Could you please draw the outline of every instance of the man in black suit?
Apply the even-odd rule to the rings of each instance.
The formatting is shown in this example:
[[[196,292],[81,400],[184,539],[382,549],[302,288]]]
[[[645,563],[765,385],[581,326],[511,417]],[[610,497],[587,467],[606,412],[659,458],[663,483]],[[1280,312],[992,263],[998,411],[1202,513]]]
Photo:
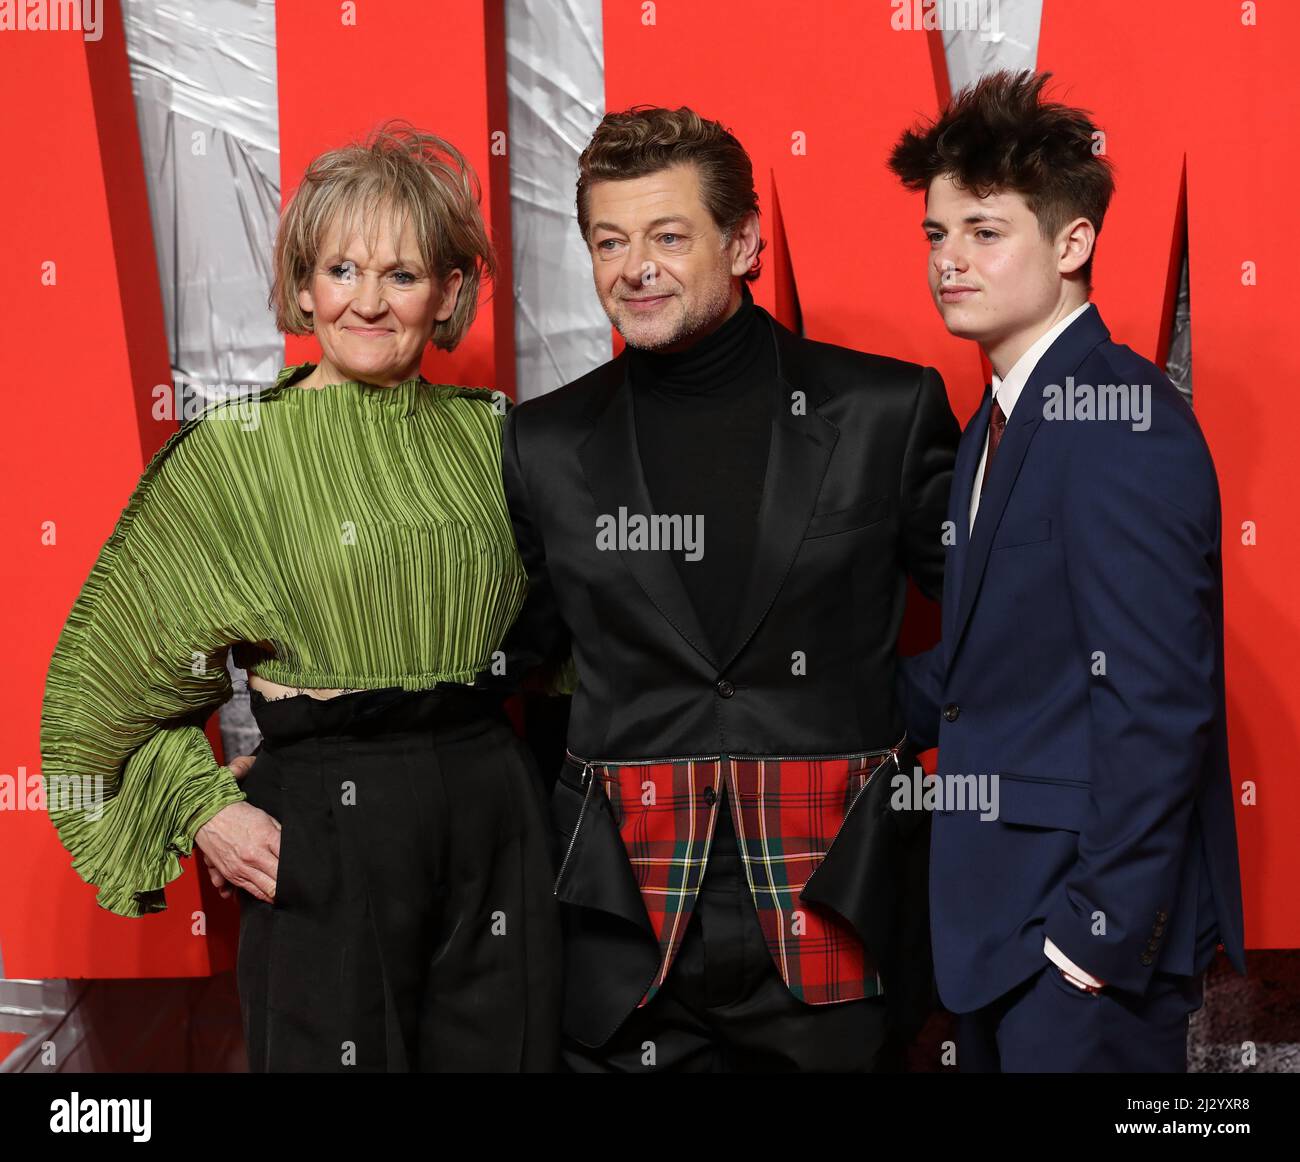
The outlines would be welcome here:
[[[577,213],[601,302],[628,349],[591,373],[509,413],[503,453],[506,494],[530,584],[529,599],[506,645],[508,672],[559,670],[571,655],[577,674],[565,761],[553,794],[566,939],[566,1062],[572,1070],[709,1069],[896,1069],[931,1000],[924,876],[929,824],[923,812],[891,812],[890,779],[913,762],[892,688],[908,576],[932,599],[940,598],[944,553],[942,530],[959,430],[934,369],[800,338],[752,302],[762,246],[750,159],[730,132],[688,110],[644,108],[605,117],[581,158]]]

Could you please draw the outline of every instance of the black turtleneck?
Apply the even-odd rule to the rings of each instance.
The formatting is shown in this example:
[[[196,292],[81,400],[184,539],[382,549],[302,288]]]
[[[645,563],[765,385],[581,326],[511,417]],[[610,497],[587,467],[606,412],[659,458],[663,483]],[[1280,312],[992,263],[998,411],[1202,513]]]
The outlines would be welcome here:
[[[736,624],[739,602],[750,574],[776,394],[776,355],[769,326],[755,307],[747,286],[742,285],[742,301],[737,311],[716,330],[681,353],[655,353],[629,348],[638,448],[655,513],[703,516],[702,557],[687,561],[684,551],[673,551],[674,562],[716,653],[725,656],[745,627]]]

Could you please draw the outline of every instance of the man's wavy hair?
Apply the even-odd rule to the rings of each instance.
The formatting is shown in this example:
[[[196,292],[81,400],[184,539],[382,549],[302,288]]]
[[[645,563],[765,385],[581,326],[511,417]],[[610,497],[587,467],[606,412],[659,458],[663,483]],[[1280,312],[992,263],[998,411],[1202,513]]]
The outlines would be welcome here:
[[[957,94],[937,120],[904,132],[890,154],[889,166],[907,188],[927,191],[933,178],[945,175],[980,198],[994,192],[1018,191],[1036,217],[1043,238],[1052,238],[1070,221],[1085,216],[1099,235],[1114,188],[1113,167],[1107,158],[1094,152],[1097,128],[1085,110],[1041,100],[1041,93],[1052,73],[1001,71],[989,74]],[[1093,256],[1078,271],[1090,292]]]
[[[390,119],[375,129],[366,139],[321,154],[310,163],[295,194],[281,216],[274,249],[273,283],[268,300],[280,332],[300,335],[313,333],[312,313],[301,309],[296,295],[311,280],[330,224],[337,218],[345,240],[358,225],[364,228],[364,242],[373,249],[384,212],[411,221],[422,264],[442,283],[455,269],[462,271],[462,284],[451,317],[433,324],[432,345],[451,352],[475,319],[481,281],[496,277],[496,256],[480,211],[481,185],[470,163],[452,144],[401,119]]]
[[[674,109],[642,105],[604,116],[580,157],[576,199],[578,224],[584,241],[589,242],[588,192],[592,182],[636,179],[678,164],[692,164],[697,168],[703,201],[726,241],[748,212],[759,213],[751,160],[739,141],[718,122],[705,119],[687,106]],[[741,277],[751,282],[761,274],[761,260],[756,258],[754,266]],[[759,255],[767,244],[760,240]]]

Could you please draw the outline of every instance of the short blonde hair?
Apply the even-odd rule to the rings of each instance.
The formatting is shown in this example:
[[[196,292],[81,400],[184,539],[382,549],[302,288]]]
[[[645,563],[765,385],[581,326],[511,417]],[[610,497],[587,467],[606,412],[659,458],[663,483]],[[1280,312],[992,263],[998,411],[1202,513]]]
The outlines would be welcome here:
[[[482,188],[469,162],[451,143],[396,119],[383,123],[363,141],[323,153],[309,164],[300,185],[281,216],[274,249],[274,278],[268,302],[281,332],[300,335],[313,333],[312,312],[302,310],[297,297],[313,275],[326,230],[339,214],[344,238],[349,238],[358,210],[365,222],[365,241],[373,248],[380,210],[395,211],[399,222],[411,220],[424,266],[441,282],[458,268],[464,276],[454,311],[446,320],[435,322],[431,337],[434,346],[450,351],[460,342],[475,318],[481,278],[494,279],[497,271],[495,254],[479,209]]]

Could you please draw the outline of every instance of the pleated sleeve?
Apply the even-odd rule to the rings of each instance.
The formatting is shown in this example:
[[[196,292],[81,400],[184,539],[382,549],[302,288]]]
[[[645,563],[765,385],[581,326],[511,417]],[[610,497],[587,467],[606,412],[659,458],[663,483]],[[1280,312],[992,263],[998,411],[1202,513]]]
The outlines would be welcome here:
[[[232,495],[210,419],[199,419],[174,434],[150,462],[78,596],[58,640],[47,677],[41,719],[42,772],[49,816],[80,877],[98,888],[97,903],[118,915],[137,916],[166,909],[163,888],[183,872],[179,857],[191,854],[196,831],[223,807],[246,798],[228,768],[218,764],[202,728],[207,719],[233,693],[225,665],[227,648],[239,635],[239,550],[232,542],[235,525],[222,498]]]

